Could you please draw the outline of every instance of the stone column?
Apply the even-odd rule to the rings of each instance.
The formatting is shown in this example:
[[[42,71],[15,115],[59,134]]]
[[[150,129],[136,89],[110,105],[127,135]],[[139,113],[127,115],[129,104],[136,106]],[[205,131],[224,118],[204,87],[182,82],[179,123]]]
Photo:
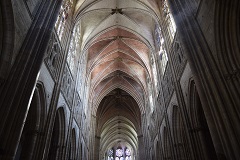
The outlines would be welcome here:
[[[26,36],[17,58],[11,69],[10,73],[0,90],[0,118],[0,146],[1,152],[0,159],[14,159],[15,153],[16,152],[21,135],[28,112],[36,81],[43,59],[46,48],[61,4],[61,0],[46,0],[42,2],[38,12]]]
[[[180,36],[182,43],[187,50],[186,54],[193,73],[197,88],[201,101],[203,104],[203,108],[211,134],[216,152],[220,155],[224,155],[228,159],[240,159],[240,148],[239,137],[240,133],[239,128],[235,126],[240,123],[239,119],[236,117],[239,117],[238,113],[232,111],[240,105],[237,100],[234,102],[228,87],[225,83],[224,77],[221,73],[221,69],[214,58],[214,54],[220,55],[220,53],[213,53],[210,48],[208,43],[196,19],[195,14],[195,9],[193,5],[193,1],[187,0],[169,0],[169,2]],[[222,0],[213,2],[220,6],[221,1]],[[230,1],[227,2],[234,2],[234,0]],[[237,7],[239,5],[234,5]]]

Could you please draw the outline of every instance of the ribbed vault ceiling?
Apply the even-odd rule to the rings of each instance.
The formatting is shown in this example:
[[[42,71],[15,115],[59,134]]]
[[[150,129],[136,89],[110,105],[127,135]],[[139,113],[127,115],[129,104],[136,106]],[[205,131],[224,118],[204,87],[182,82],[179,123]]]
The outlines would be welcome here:
[[[101,150],[105,152],[118,143],[124,144],[136,152],[138,147],[138,140],[137,136],[141,134],[141,114],[145,114],[145,104],[148,94],[148,82],[153,80],[151,61],[151,55],[155,50],[155,30],[159,27],[157,15],[159,11],[155,0],[91,0],[80,0],[77,5],[76,22],[81,31],[81,49],[83,53],[87,55],[87,80],[90,85],[90,101],[92,105],[93,114],[97,116],[97,134],[101,139]]]

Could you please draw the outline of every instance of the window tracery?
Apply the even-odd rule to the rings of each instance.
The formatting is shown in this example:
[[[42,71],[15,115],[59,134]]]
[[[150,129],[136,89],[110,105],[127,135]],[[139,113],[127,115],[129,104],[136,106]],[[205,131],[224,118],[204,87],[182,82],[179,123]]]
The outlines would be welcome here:
[[[110,149],[108,153],[108,160],[113,160],[114,159],[113,156],[113,149]]]
[[[171,41],[173,41],[176,31],[176,25],[171,12],[170,11],[167,1],[168,0],[163,0],[162,5],[162,6],[164,17],[167,23],[167,27],[169,32]]]
[[[165,42],[163,36],[161,34],[161,30],[159,26],[157,24],[156,26],[155,33],[156,49],[157,49],[160,61],[160,70],[162,75],[164,74],[168,60],[167,52],[166,51],[165,46]]]
[[[72,74],[76,73],[77,66],[78,60],[78,54],[77,54],[79,50],[80,44],[80,38],[81,34],[79,25],[76,25],[76,26],[73,33],[70,44],[67,58],[67,62],[69,66],[70,70]]]
[[[159,52],[159,56],[161,65],[161,73],[164,74],[168,60],[168,57],[165,49],[164,46],[162,46]]]
[[[131,153],[129,149],[127,148],[126,147],[125,153],[126,157],[125,160],[131,160]]]
[[[63,33],[64,30],[66,26],[66,22],[70,14],[73,7],[73,0],[65,0],[62,4],[61,8],[60,9],[59,14],[57,18],[57,20],[55,24],[55,27],[60,40],[62,39]]]
[[[106,153],[106,159],[109,160],[132,160],[132,154],[131,150],[127,147],[119,147],[115,148],[116,147],[109,149]]]
[[[123,150],[120,148],[119,147],[116,151],[116,156],[115,160],[123,160]]]
[[[158,84],[158,74],[157,70],[156,63],[153,57],[151,57],[152,70],[153,74],[154,81],[155,87],[155,88],[156,93],[159,89]]]
[[[61,51],[61,47],[60,45],[56,34],[52,33],[48,46],[48,47],[46,51],[47,54],[46,55],[45,62],[47,66],[50,71],[50,72],[54,78],[55,79],[56,79],[58,74],[59,68],[58,69],[59,65],[59,61],[61,60],[61,56],[62,52]]]

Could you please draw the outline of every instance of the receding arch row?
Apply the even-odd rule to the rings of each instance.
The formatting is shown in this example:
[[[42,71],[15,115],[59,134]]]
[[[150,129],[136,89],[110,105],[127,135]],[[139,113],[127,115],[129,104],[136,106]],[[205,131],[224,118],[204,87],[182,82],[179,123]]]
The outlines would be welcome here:
[[[110,74],[117,76],[118,76],[117,74],[113,74],[111,73],[116,73],[116,72],[120,74],[122,73],[127,74],[128,77],[132,77],[131,78],[134,82],[132,83],[138,83],[138,85],[143,87],[142,90],[147,90],[146,85],[147,87],[146,80],[145,75],[146,75],[143,71],[139,70],[141,71],[140,73],[135,70],[137,69],[133,69],[129,68],[133,66],[134,68],[134,65],[129,65],[128,67],[128,64],[120,62],[116,64],[113,62],[109,62],[109,65],[104,68],[100,68],[94,72],[94,75],[98,76],[96,77],[91,77],[93,78],[91,84],[92,85],[91,88],[96,89],[94,88],[98,86],[96,85],[100,85],[101,79],[104,79],[104,77],[110,75]],[[116,65],[124,65],[120,68],[117,68]],[[137,70],[139,68],[138,66]],[[141,68],[140,68],[140,69],[144,70]]]
[[[120,50],[129,50],[132,52],[131,56],[133,56],[135,52],[135,55],[133,60],[136,59],[138,64],[144,68],[146,68],[146,74],[150,74],[149,75],[151,78],[151,73],[149,68],[150,68],[149,64],[150,62],[148,53],[151,53],[149,52],[147,45],[145,50],[143,51],[147,53],[142,53],[138,50],[137,49],[136,51],[137,47],[136,45],[134,48],[128,45],[124,46],[120,46],[122,47],[120,48],[124,47]],[[141,49],[143,49],[144,45],[139,41],[132,40],[130,41],[126,41],[129,43],[136,43],[141,46]],[[98,64],[102,64],[101,61],[95,58],[96,59],[94,60],[90,60],[93,58],[94,58],[92,55],[91,56],[91,59],[89,59],[91,63],[89,65],[88,63],[88,67],[94,61],[99,61]],[[99,50],[105,50],[108,46],[109,43],[105,43],[106,47],[102,47],[104,48]],[[93,54],[91,53],[92,52],[96,52],[98,51],[92,50],[90,47],[89,50],[92,51],[89,53],[88,54],[89,57],[89,54]],[[102,57],[104,57],[108,56],[101,53],[97,54],[102,54]],[[120,58],[125,55],[119,55],[120,57]],[[129,53],[128,52],[124,52],[127,53],[129,56]],[[117,47],[118,48],[114,47],[119,50],[119,48]],[[125,46],[126,48],[127,49],[124,49]],[[95,55],[96,58],[97,55]],[[100,42],[99,45],[101,44]],[[88,75],[90,74],[89,72]],[[124,43],[123,45],[125,45]],[[94,47],[96,47],[95,45]],[[112,47],[111,45],[110,47]],[[103,51],[99,51],[101,52]],[[123,52],[122,54],[124,54]],[[129,58],[131,58],[130,56]],[[105,62],[106,64],[106,61]]]
[[[100,150],[104,153],[105,152],[110,148],[111,148],[118,143],[127,142],[135,152],[138,148],[138,138],[137,136],[138,134],[134,124],[128,119],[124,117],[120,116],[116,117],[114,117],[110,119],[101,127],[100,132],[101,142],[101,146]]]
[[[92,112],[93,115],[96,115],[98,107],[103,98],[109,93],[115,89],[119,88],[125,91],[131,95],[138,105],[140,110],[141,114],[144,114],[145,112],[145,102],[144,98],[139,97],[139,96],[126,86],[119,84],[115,84],[113,85],[107,89],[100,95],[95,99],[97,100],[93,100],[93,97],[91,97],[91,104],[93,109]]]
[[[135,91],[139,93],[137,93],[138,96],[141,92],[143,96],[147,94],[146,85],[146,84],[141,82],[141,80],[137,77],[138,76],[130,75],[124,71],[120,70],[115,70],[111,72],[97,81],[95,84],[92,84],[91,89],[91,95],[95,97],[99,97],[97,96],[101,94],[100,93],[105,89],[105,87],[110,85],[111,81],[115,81],[113,80],[117,78],[119,79],[120,77],[121,81],[119,83],[123,84],[124,83],[127,85],[129,85],[134,88]],[[130,82],[131,81],[133,82]]]
[[[86,13],[94,11],[101,9],[113,9],[117,7],[118,8],[122,8],[127,9],[125,8],[137,9],[141,11],[142,13],[146,13],[157,19],[159,19],[156,13],[160,12],[157,9],[150,5],[148,5],[145,3],[141,1],[131,0],[133,1],[127,1],[128,3],[123,2],[123,0],[122,1],[120,5],[117,0],[115,2],[117,3],[110,5],[112,4],[108,3],[108,7],[104,7],[107,5],[105,4],[99,5],[100,2],[105,3],[106,0],[99,0],[91,2],[84,7],[84,1],[81,6],[80,4],[79,6],[76,10],[76,20],[78,20],[82,18]],[[122,6],[121,5],[125,4],[129,4],[128,5],[124,7]],[[111,1],[110,2],[114,3]],[[86,0],[85,2],[87,2]],[[94,7],[95,5],[95,9]]]
[[[147,73],[150,74],[149,69],[150,71],[149,66],[149,64],[145,64],[147,63],[143,61],[141,57],[133,57],[135,56],[130,54],[133,53],[137,53],[133,51],[131,52],[126,51],[121,48],[117,48],[115,49],[110,51],[106,53],[100,57],[101,56],[98,56],[91,61],[91,64],[88,64],[89,68],[88,72],[90,73],[95,67],[105,62],[106,62],[106,60],[110,61],[116,58],[117,57],[112,57],[108,60],[107,58],[117,53],[120,54],[124,54],[126,57],[127,55],[126,59],[129,58],[127,59],[131,60],[144,68],[147,68]],[[100,54],[102,54],[101,52]],[[89,60],[91,60],[90,58]]]
[[[139,61],[144,61],[145,66],[144,66],[143,70],[146,70],[150,75],[146,75],[141,78],[141,76],[137,75],[133,75],[133,71],[130,71],[130,67],[124,68],[128,70],[122,70],[123,73],[127,74],[127,77],[129,77],[134,81],[126,81],[128,85],[132,86],[136,86],[132,88],[136,90],[132,92],[139,92],[135,89],[134,88],[137,86],[134,84],[138,84],[143,91],[144,95],[143,97],[145,96],[147,92],[147,88],[146,79],[147,77],[151,77],[151,75],[149,69],[146,69],[146,63],[150,63],[149,62],[149,55],[147,54],[151,53],[149,50],[148,46],[146,46],[146,52],[144,57],[142,57],[138,50],[134,50],[134,51],[139,57],[140,58]],[[115,72],[122,71],[120,70],[122,69],[118,68],[114,70],[111,70],[111,72],[105,72],[103,76],[100,73],[98,76],[93,82],[91,82],[91,87],[90,94],[93,95],[95,94],[95,89],[103,88],[106,86],[103,86],[99,87],[99,84],[106,80],[109,76],[110,75]],[[126,40],[132,40],[137,43],[141,43],[141,45],[145,46],[143,42],[137,39],[127,38],[126,36]],[[98,39],[98,41],[95,41],[94,44],[98,43],[96,42],[101,42],[102,39]],[[102,64],[101,61],[102,60],[99,60],[99,64]],[[119,30],[119,28],[113,28],[114,31],[114,29]],[[95,98],[93,99],[98,99],[95,95]],[[89,78],[88,77],[88,81],[91,81]],[[92,73],[86,73],[89,75]],[[103,36],[102,38],[104,39],[105,37]],[[113,30],[109,30],[110,32]],[[111,41],[112,41],[111,37],[110,40]],[[127,64],[123,63],[121,64],[125,64],[125,65]],[[141,98],[139,99],[143,99],[145,98]],[[105,34],[108,33],[107,31]],[[100,100],[98,101],[101,101],[101,97]],[[89,50],[91,48],[90,46]],[[105,63],[107,62],[105,61],[104,61]],[[139,93],[135,94],[138,95],[138,94]],[[92,98],[94,97],[92,96],[91,96]],[[104,35],[103,33],[102,35]],[[129,47],[128,45],[127,47]],[[121,81],[120,83],[122,83]],[[138,86],[137,88],[139,88]],[[146,61],[147,59],[147,62]],[[149,67],[149,64],[148,65]],[[99,105],[99,102],[98,103]]]
[[[88,64],[88,68],[92,68],[93,64],[96,64],[97,60],[98,60],[107,55],[115,52],[116,51],[121,51],[126,54],[130,56],[131,55],[135,59],[139,61],[140,65],[148,69],[148,73],[149,71],[149,53],[151,53],[150,49],[146,45],[146,44],[139,40],[131,37],[125,37],[118,33],[115,33],[114,38],[110,37],[109,39],[101,39],[97,41],[94,42],[88,49],[88,60],[92,63]],[[117,28],[109,31],[114,31],[118,32],[119,31],[129,33],[128,31]],[[140,52],[139,48],[143,49]],[[108,34],[110,32],[108,32],[104,34]],[[95,49],[99,48],[99,50]]]
[[[147,40],[146,36],[143,35],[132,28],[129,28],[129,27],[118,24],[114,24],[111,26],[107,26],[102,30],[97,33],[91,38],[87,40],[83,45],[82,43],[82,52],[85,52],[94,42],[98,40],[99,37],[101,37],[101,35],[105,34],[105,33],[117,28],[120,29],[125,30],[134,35],[135,35],[136,39],[137,39],[143,43],[149,48],[153,51],[154,51],[155,45],[148,40],[149,38]],[[151,39],[153,38],[152,36]]]
[[[114,141],[116,142],[115,138],[123,139],[122,138],[122,136],[127,138],[124,139],[134,148],[137,148],[138,142],[136,134],[129,129],[129,128],[130,127],[125,124],[120,125],[122,126],[118,126],[116,125],[111,127],[111,128],[107,130],[107,134],[102,134],[101,139],[101,144],[102,148],[108,148],[105,146],[108,146],[110,142]],[[121,128],[119,131],[118,127],[122,127]]]

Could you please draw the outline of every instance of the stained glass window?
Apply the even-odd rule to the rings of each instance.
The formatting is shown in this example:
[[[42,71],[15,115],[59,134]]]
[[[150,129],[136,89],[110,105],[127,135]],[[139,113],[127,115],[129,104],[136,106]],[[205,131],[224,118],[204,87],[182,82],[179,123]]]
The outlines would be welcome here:
[[[121,149],[117,149],[116,152],[116,156],[118,157],[122,157],[123,155],[123,150]]]
[[[110,149],[108,153],[108,160],[113,160],[113,149]]]
[[[125,151],[126,158],[124,159],[127,160],[131,160],[131,153],[129,149],[127,148]]]
[[[127,148],[125,152],[126,156],[130,156],[131,154],[130,150],[128,149]]]

